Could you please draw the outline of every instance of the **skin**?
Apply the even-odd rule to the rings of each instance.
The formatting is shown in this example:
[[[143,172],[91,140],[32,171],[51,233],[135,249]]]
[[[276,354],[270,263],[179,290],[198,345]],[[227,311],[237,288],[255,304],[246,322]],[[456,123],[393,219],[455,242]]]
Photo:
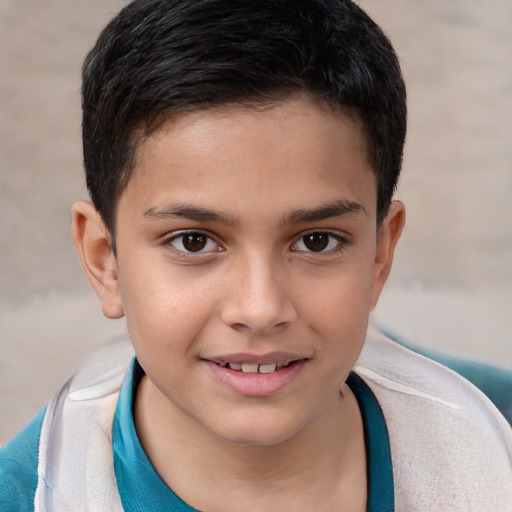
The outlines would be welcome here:
[[[111,319],[126,315],[129,333],[139,361],[146,373],[136,396],[135,424],[143,446],[161,477],[181,498],[202,511],[251,510],[364,510],[366,501],[366,470],[363,428],[357,403],[345,381],[363,347],[368,319],[391,268],[393,253],[404,223],[404,205],[395,201],[380,227],[376,226],[376,180],[367,160],[362,124],[351,114],[331,111],[308,97],[300,95],[268,108],[226,106],[179,116],[142,144],[138,151],[134,174],[119,200],[116,221],[117,259],[112,253],[107,232],[91,203],[78,202],[73,209],[73,235],[86,273],[101,300],[104,314]],[[298,373],[283,387],[264,396],[234,390],[219,378],[215,362],[241,357],[264,357],[279,350],[302,360]],[[194,232],[191,252],[182,231]]]

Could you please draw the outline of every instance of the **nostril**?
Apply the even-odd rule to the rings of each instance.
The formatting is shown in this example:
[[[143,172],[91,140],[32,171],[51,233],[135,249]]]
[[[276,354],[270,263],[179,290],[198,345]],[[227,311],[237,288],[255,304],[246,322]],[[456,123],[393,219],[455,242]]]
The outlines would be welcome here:
[[[288,322],[280,322],[269,327],[262,328],[260,329],[247,324],[241,323],[232,323],[231,326],[232,329],[238,332],[257,332],[262,333],[269,332],[275,332],[287,326]]]
[[[246,332],[251,330],[248,326],[242,323],[235,323],[231,325],[232,329],[233,329],[238,332]]]

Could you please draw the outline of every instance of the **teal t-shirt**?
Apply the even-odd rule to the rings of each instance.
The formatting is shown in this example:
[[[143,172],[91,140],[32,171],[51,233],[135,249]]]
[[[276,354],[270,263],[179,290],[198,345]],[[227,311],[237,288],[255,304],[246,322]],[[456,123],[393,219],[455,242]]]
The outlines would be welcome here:
[[[6,445],[0,448],[0,512],[32,512],[34,507],[33,503],[38,480],[37,471],[39,438],[46,406],[21,432]]]
[[[134,397],[143,372],[135,359],[127,373],[123,383],[113,423],[113,441],[114,463],[119,492],[125,512],[156,512],[161,511],[190,512],[195,510],[184,502],[165,484],[156,471],[142,448],[134,426],[133,411]],[[356,396],[362,415],[364,427],[367,457],[368,499],[366,512],[394,512],[394,498],[393,477],[388,434],[383,414],[375,397],[364,381],[353,372],[348,378],[347,383]],[[29,512],[33,510],[33,501],[37,484],[38,442],[45,409],[17,436],[5,446],[0,449],[0,511],[5,512]]]
[[[143,510],[154,512],[166,511],[191,512],[196,510],[188,505],[171,490],[160,477],[149,460],[141,445],[135,429],[133,415],[133,400],[139,383],[143,375],[143,371],[135,361],[123,384],[114,421],[113,432],[114,464],[120,495],[125,512],[139,512]],[[352,372],[346,382],[357,398],[362,415],[364,427],[367,457],[368,498],[367,505],[367,512],[394,512],[394,498],[393,477],[388,434],[383,414],[379,405],[371,390],[361,378]]]

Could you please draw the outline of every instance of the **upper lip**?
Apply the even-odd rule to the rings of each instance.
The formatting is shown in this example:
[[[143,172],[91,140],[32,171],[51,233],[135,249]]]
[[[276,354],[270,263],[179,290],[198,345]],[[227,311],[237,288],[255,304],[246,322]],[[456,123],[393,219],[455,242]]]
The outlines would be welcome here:
[[[307,359],[309,358],[301,354],[279,351],[281,352],[272,352],[263,354],[245,353],[236,353],[204,358],[203,359],[219,364],[222,363],[256,364],[261,365]]]

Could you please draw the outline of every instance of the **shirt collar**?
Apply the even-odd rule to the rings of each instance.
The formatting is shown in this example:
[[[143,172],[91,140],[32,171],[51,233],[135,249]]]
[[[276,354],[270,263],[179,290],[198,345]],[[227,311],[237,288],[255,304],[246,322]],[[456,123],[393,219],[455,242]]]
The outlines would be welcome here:
[[[135,357],[127,372],[121,389],[114,420],[112,433],[115,471],[119,493],[125,512],[136,512],[141,510],[185,512],[198,511],[188,505],[175,494],[159,476],[143,449],[135,429],[133,412],[134,398],[139,384],[144,374]],[[394,485],[388,432],[383,414],[375,396],[365,382],[352,372],[346,381],[356,397],[361,411],[364,427],[367,459],[368,491],[367,512],[394,512]]]

